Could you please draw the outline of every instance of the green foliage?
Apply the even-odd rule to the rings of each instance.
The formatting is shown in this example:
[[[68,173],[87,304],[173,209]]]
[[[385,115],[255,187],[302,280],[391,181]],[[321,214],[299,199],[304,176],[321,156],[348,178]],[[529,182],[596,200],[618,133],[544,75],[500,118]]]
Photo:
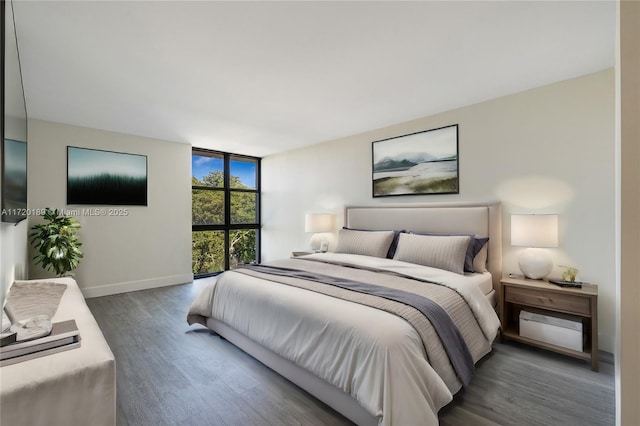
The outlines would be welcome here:
[[[202,274],[220,271],[224,270],[224,231],[197,231],[192,233],[192,272],[195,274]]]
[[[230,231],[230,246],[231,264],[245,264],[253,262],[256,260],[256,229],[246,229],[244,230],[238,230]]]
[[[235,224],[257,223],[256,212],[256,197],[255,193],[241,192],[231,192],[231,223]]]
[[[224,224],[224,191],[201,190],[195,189],[192,192],[192,223],[197,225]]]
[[[192,272],[195,274],[205,274],[224,270],[224,231],[197,231],[192,233]],[[236,230],[230,231],[230,258],[229,263],[232,268],[240,264],[245,264],[250,263],[256,260],[256,229],[250,229],[248,230]]]
[[[250,188],[245,185],[244,185],[239,177],[235,176],[230,176],[230,188],[235,189],[248,189]]]
[[[224,188],[224,175],[222,171],[211,171],[207,176],[203,177],[202,185],[217,188]]]
[[[197,225],[212,224],[224,224],[224,183],[222,171],[212,171],[200,180],[192,176],[192,186],[199,187],[219,188],[222,190],[192,189],[192,223]],[[224,270],[224,231],[194,231],[192,235],[192,273],[197,274],[202,274],[220,271]],[[238,264],[249,263],[256,260],[256,242],[257,230],[253,229],[229,230],[229,263],[232,268]],[[256,194],[252,192],[231,191],[231,224],[257,223]],[[250,189],[242,183],[238,176],[230,176],[230,185],[231,189]]]
[[[47,208],[43,216],[46,223],[33,226],[29,235],[31,238],[31,243],[36,250],[36,254],[34,257],[35,265],[41,265],[46,270],[55,272],[57,276],[62,276],[76,269],[83,255],[79,249],[82,244],[78,241],[77,232],[80,228],[80,224],[73,218],[61,215],[57,209],[53,210]]]
[[[219,171],[211,171],[208,175],[203,177],[202,181],[198,180],[196,177],[192,177],[192,186],[203,186],[215,188],[224,188],[224,175],[223,171],[217,170]],[[230,188],[237,189],[250,189],[242,183],[240,177],[236,176],[230,176]]]
[[[578,269],[571,267],[560,265],[559,264],[560,267],[565,268],[565,269],[562,274],[562,280],[568,282],[575,282],[578,273]]]

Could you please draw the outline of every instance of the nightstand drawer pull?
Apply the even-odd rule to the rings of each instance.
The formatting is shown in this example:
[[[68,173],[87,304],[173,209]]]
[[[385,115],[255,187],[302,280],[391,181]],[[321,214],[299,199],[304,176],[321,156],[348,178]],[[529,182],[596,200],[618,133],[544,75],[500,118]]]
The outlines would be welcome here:
[[[523,288],[507,287],[505,293],[505,300],[512,303],[519,303],[542,308],[547,308],[555,310],[587,316],[591,316],[590,302],[588,297],[580,297],[573,295],[556,293],[550,294],[543,291]]]

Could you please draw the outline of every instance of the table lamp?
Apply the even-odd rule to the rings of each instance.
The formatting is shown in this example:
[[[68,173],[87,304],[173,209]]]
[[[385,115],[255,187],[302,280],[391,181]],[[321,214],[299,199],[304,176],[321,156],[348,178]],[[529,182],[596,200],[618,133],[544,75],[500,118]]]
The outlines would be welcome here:
[[[326,252],[328,247],[328,236],[325,234],[333,231],[333,214],[317,213],[310,213],[305,215],[305,232],[309,233],[313,233],[310,244],[312,252]]]
[[[551,256],[544,248],[558,247],[558,216],[553,214],[518,214],[511,216],[511,245],[515,246],[528,247],[521,254],[519,258],[519,267],[525,277],[532,279],[541,279],[547,276],[553,270],[553,264]]]

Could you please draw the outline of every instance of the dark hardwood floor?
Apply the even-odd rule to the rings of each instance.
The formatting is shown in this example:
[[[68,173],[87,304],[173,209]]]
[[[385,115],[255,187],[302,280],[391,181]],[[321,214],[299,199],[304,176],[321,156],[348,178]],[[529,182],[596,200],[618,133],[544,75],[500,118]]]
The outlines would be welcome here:
[[[351,423],[335,411],[224,340],[200,327],[186,325],[186,312],[199,287],[196,283],[88,299],[87,302],[117,359],[117,426],[134,425],[346,425]],[[501,425],[615,425],[613,366],[609,357],[602,356],[599,373],[591,371],[587,363],[515,343],[497,344],[493,352],[479,363],[470,386],[458,394],[453,402],[440,411],[440,424],[450,426]]]

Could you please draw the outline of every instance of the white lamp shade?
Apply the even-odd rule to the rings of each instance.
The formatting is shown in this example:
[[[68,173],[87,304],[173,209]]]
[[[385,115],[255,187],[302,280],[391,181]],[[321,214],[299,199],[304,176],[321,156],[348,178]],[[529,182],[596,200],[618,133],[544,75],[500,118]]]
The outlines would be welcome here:
[[[320,233],[331,232],[333,229],[333,214],[305,214],[305,232],[316,233]]]
[[[535,215],[526,214],[524,215],[511,215],[511,245],[515,246],[545,248],[546,247],[558,247],[558,216],[553,214]]]

